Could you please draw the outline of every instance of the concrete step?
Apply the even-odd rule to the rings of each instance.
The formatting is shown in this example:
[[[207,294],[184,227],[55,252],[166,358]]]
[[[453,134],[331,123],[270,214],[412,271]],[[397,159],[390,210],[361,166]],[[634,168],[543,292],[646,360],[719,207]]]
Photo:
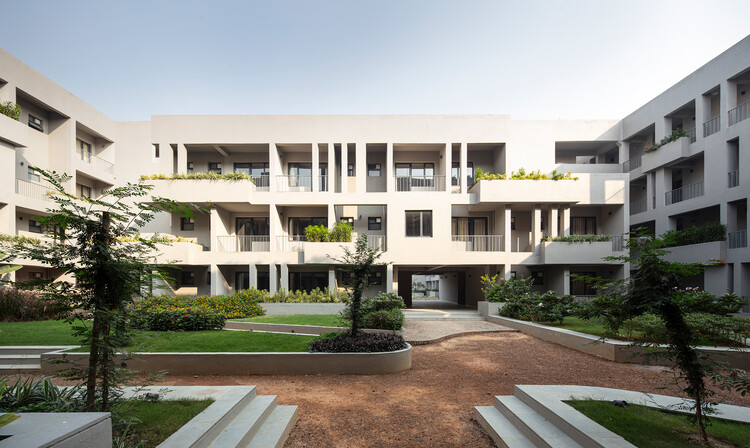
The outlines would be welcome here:
[[[208,447],[222,448],[229,447],[233,448],[246,446],[264,424],[268,417],[277,406],[276,401],[276,396],[266,396],[258,395],[242,409],[232,421],[228,422],[224,429],[211,443]]]
[[[39,355],[49,352],[76,348],[79,346],[0,346],[0,356],[9,355]]]
[[[474,418],[492,439],[498,447],[505,448],[535,448],[535,445],[530,441],[510,422],[493,406],[475,406],[474,411]]]
[[[555,448],[579,448],[582,446],[566,434],[566,433],[515,396],[495,396],[494,407],[530,441],[536,446],[540,447]]]
[[[38,362],[37,364],[20,365],[16,365],[0,364],[0,374],[15,374],[25,372],[30,372],[41,371],[41,366]]]
[[[277,406],[266,420],[249,443],[242,448],[282,448],[297,420],[297,406]]]
[[[40,364],[40,355],[18,354],[0,354],[0,365],[12,365],[19,366],[36,365]]]

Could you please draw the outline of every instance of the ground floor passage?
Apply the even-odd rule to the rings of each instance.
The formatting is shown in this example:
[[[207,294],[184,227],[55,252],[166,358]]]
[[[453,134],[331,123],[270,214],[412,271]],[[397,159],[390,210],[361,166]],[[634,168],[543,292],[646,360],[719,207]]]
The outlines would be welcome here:
[[[609,361],[518,333],[488,333],[453,338],[441,342],[413,347],[413,369],[395,374],[380,375],[242,376],[189,376],[169,375],[162,380],[162,385],[256,385],[260,395],[277,395],[280,405],[299,405],[299,421],[285,444],[285,448],[320,447],[436,447],[494,447],[492,441],[472,419],[474,405],[492,405],[494,395],[511,395],[515,384],[565,384],[620,388],[644,392],[679,396],[672,371],[645,368]],[[750,406],[750,397],[719,394],[736,405]]]

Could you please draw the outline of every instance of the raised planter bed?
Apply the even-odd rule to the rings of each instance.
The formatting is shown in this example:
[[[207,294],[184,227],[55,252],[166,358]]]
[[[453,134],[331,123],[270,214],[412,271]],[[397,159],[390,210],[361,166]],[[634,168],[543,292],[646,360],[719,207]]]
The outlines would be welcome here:
[[[334,327],[288,324],[278,324],[255,322],[239,322],[227,321],[224,328],[228,330],[262,331],[284,333],[305,334],[318,335],[331,332],[339,332],[345,330],[345,327]],[[403,330],[364,329],[360,331],[375,333],[387,333],[403,335]]]
[[[345,309],[345,303],[258,303],[267,315],[289,315],[302,314],[309,315],[338,314]]]
[[[477,311],[482,317],[495,316],[499,314],[499,309],[505,305],[505,302],[500,302],[478,301],[477,304]]]
[[[487,317],[488,321],[519,330],[524,333],[546,341],[553,342],[576,350],[605,358],[613,361],[620,362],[669,366],[673,365],[665,358],[657,358],[646,355],[647,351],[654,352],[645,347],[633,346],[628,342],[609,339],[602,339],[596,336],[565,329],[551,327],[531,322],[491,315]],[[739,349],[723,347],[699,347],[700,351],[707,354],[713,359],[727,363],[732,367],[750,371],[750,349],[744,348]]]
[[[280,375],[333,374],[377,374],[394,373],[410,369],[412,364],[412,346],[407,344],[407,349],[391,352],[363,353],[309,353],[305,352],[259,353],[134,353],[132,359],[124,360],[128,368],[146,373],[155,373],[161,371],[182,375],[235,375],[276,374]],[[86,365],[88,361],[88,353],[66,353],[62,351],[44,353],[41,357],[42,372],[47,375],[54,374],[68,367],[55,361],[65,359],[80,366]]]

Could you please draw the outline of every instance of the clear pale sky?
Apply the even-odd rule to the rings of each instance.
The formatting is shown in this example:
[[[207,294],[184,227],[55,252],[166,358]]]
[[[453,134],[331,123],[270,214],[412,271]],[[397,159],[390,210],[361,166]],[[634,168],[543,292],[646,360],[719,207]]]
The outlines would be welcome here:
[[[115,120],[145,120],[159,114],[353,114],[386,113],[510,114],[515,118],[622,118],[750,33],[750,0],[492,1],[327,0],[235,1],[112,1],[6,0],[1,9],[0,46]]]

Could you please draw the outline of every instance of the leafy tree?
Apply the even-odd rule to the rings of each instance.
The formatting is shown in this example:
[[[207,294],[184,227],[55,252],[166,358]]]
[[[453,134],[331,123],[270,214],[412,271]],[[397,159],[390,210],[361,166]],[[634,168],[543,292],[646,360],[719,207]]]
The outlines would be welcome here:
[[[355,244],[355,249],[353,252],[346,248],[344,250],[344,255],[339,261],[344,264],[344,270],[349,273],[349,278],[348,285],[353,291],[350,293],[351,299],[348,305],[348,314],[351,320],[351,333],[352,337],[356,337],[359,331],[362,314],[361,306],[363,293],[368,284],[369,279],[377,266],[384,264],[376,262],[382,254],[380,250],[367,247],[367,235],[360,233]]]
[[[162,198],[147,198],[152,185],[129,184],[104,191],[98,199],[75,196],[65,191],[64,185],[71,177],[36,169],[55,189],[50,196],[57,206],[48,210],[48,215],[35,218],[54,235],[54,239],[33,245],[15,242],[2,260],[6,262],[16,259],[30,259],[41,262],[61,273],[60,279],[47,281],[38,286],[47,297],[68,309],[81,308],[94,316],[90,328],[85,324],[74,327],[74,333],[82,338],[82,342],[90,347],[88,367],[76,377],[86,383],[86,411],[107,410],[119,377],[114,357],[128,342],[128,332],[124,315],[125,306],[140,294],[143,282],[150,279],[154,269],[152,253],[156,246],[156,240],[141,238],[137,231],[161,211],[171,211],[193,218],[191,206]]]

